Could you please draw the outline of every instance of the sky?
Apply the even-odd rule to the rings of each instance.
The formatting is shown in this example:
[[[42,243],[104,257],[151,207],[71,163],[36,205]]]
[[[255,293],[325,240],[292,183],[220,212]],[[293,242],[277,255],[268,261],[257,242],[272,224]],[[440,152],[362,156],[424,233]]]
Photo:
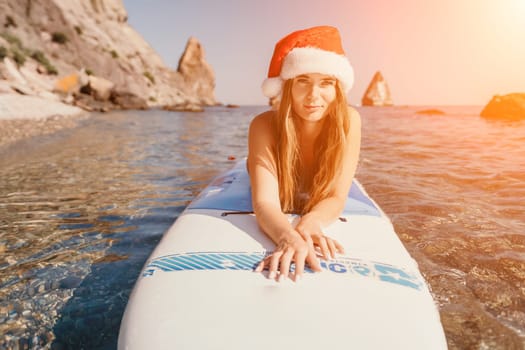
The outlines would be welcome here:
[[[204,48],[206,61],[213,67],[216,80],[215,96],[219,102],[246,105],[259,105],[268,103],[261,91],[261,83],[267,76],[268,67],[276,41],[290,32],[318,25],[332,25],[340,30],[344,49],[354,69],[355,83],[348,95],[350,104],[358,105],[375,72],[380,71],[389,85],[394,105],[486,105],[493,95],[525,91],[525,0],[317,0],[123,0],[128,14],[128,23],[159,53],[166,65],[176,69],[189,37],[196,37]]]

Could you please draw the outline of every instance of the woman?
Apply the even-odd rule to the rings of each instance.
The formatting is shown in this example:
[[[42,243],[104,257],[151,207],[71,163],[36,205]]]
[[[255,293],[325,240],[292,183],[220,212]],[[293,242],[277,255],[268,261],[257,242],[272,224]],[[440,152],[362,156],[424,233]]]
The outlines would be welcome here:
[[[251,123],[249,133],[249,151],[247,164],[251,182],[253,206],[259,226],[277,244],[274,252],[259,264],[255,271],[261,272],[264,268],[269,268],[269,278],[283,279],[288,277],[291,263],[295,263],[295,280],[300,280],[306,263],[315,271],[321,271],[316,249],[326,259],[334,257],[336,253],[343,253],[343,247],[335,240],[323,234],[323,228],[338,218],[344,207],[358,161],[360,145],[360,115],[346,103],[346,93],[353,84],[353,70],[343,51],[339,34],[335,27],[321,26],[294,32],[280,40],[275,47],[267,79],[263,83],[263,93],[272,100],[278,100],[278,109],[259,114]],[[288,213],[296,213],[302,216],[294,223],[290,223]]]

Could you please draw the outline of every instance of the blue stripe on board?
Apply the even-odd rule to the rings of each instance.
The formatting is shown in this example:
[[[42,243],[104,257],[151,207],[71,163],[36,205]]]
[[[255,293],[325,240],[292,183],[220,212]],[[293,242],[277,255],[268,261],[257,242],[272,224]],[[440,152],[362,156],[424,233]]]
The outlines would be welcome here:
[[[239,252],[210,252],[206,253],[196,253],[176,254],[157,258],[149,262],[144,269],[142,276],[145,277],[153,276],[156,271],[170,272],[174,271],[213,270],[238,270],[253,271],[255,267],[267,254],[260,252],[251,253]],[[417,290],[421,290],[425,283],[417,273],[413,273],[406,270],[392,265],[352,258],[343,257],[327,261],[321,260],[321,266],[324,270],[343,275],[351,275],[372,278],[381,281],[411,288]],[[306,268],[305,272],[312,272],[310,269]],[[290,270],[294,270],[293,263]]]
[[[255,268],[255,266],[259,261],[260,263],[260,259],[258,256],[254,257],[253,256],[249,257],[247,256],[237,255],[232,257],[234,258],[232,259],[237,259],[241,261],[243,263],[248,264],[252,266],[252,268]]]
[[[182,262],[191,267],[192,270],[201,270],[212,269],[216,269],[221,268],[219,267],[221,266],[217,265],[210,264],[203,260],[202,257],[195,257],[179,256],[178,258]]]
[[[245,260],[240,259],[235,256],[236,255],[230,254],[222,254],[218,255],[218,257],[223,259],[222,262],[223,266],[230,267],[236,267],[236,269],[250,269],[253,267]]]
[[[216,259],[212,259],[214,258],[208,256],[208,254],[201,254],[201,260],[209,266],[213,266],[214,267],[210,269],[221,269],[222,266],[218,263]]]

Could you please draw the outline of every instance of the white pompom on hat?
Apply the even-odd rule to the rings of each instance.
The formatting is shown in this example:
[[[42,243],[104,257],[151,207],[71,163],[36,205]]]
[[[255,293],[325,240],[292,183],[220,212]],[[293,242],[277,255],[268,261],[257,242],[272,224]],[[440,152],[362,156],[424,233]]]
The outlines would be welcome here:
[[[262,89],[263,93],[266,97],[271,98],[278,97],[281,93],[282,85],[284,81],[295,77],[302,74],[315,73],[319,73],[333,76],[340,81],[345,92],[348,92],[352,86],[354,81],[354,76],[353,69],[343,50],[340,36],[338,29],[330,26],[318,26],[302,30],[296,31],[284,37],[276,44],[270,64],[267,79],[263,80]]]

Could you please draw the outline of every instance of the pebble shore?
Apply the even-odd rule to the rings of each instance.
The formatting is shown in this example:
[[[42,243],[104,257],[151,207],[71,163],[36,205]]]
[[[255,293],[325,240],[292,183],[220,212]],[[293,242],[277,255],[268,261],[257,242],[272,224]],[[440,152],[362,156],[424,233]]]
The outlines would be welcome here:
[[[14,94],[0,94],[0,148],[24,138],[40,135],[49,134],[65,128],[70,128],[76,126],[79,121],[87,116],[87,112],[77,107],[64,104],[60,102],[33,96]]]

